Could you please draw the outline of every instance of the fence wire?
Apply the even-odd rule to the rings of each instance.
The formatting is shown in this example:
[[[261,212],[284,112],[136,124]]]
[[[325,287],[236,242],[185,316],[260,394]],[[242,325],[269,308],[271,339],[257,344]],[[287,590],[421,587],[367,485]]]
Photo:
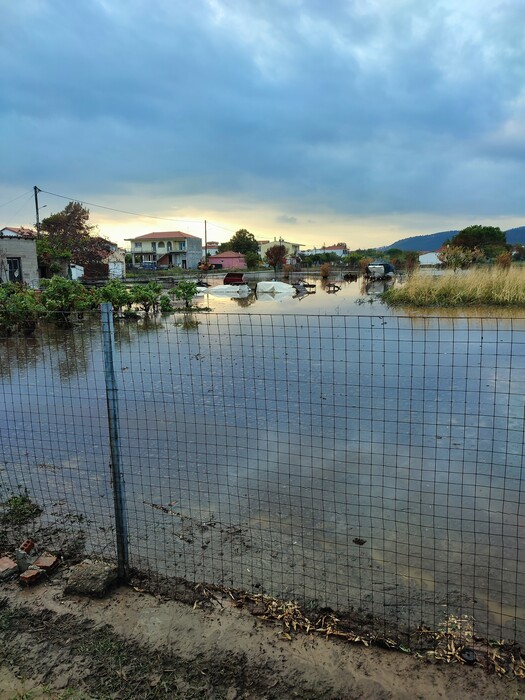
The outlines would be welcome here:
[[[153,587],[172,581],[202,582],[299,601],[305,608],[352,612],[376,633],[409,632],[423,626],[435,630],[447,620],[469,616],[479,636],[525,642],[524,440],[525,372],[525,319],[475,319],[241,314],[178,316],[115,323],[115,356],[119,433],[130,567],[147,575]],[[116,553],[107,405],[100,318],[94,315],[68,332],[45,328],[32,338],[12,337],[0,342],[0,414],[3,498],[24,489],[45,510],[37,521],[40,536],[67,555],[70,550],[114,559]]]

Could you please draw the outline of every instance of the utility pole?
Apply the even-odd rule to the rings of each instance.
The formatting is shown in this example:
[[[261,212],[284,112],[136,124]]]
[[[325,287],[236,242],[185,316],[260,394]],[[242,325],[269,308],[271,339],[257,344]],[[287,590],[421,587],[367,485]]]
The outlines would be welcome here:
[[[40,226],[39,213],[38,198],[38,194],[41,190],[35,185],[33,189],[34,189],[34,194],[36,213],[36,219],[37,239],[41,238],[40,237]]]

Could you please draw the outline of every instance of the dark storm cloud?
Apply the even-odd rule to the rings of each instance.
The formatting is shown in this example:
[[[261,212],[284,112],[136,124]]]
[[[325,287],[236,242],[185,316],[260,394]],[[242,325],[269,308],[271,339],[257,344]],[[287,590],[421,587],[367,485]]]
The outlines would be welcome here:
[[[4,81],[0,102],[3,183],[26,185],[36,181],[97,191],[117,191],[127,186],[158,184],[159,190],[188,194],[244,195],[262,202],[300,202],[341,213],[430,212],[499,211],[506,214],[521,211],[522,199],[514,184],[524,180],[525,136],[520,126],[525,111],[523,27],[525,23],[525,6],[518,0],[495,0],[480,14],[477,0],[432,2],[362,0],[356,1],[278,0],[247,2],[240,0],[150,0],[75,0],[25,1],[4,7],[0,56]]]

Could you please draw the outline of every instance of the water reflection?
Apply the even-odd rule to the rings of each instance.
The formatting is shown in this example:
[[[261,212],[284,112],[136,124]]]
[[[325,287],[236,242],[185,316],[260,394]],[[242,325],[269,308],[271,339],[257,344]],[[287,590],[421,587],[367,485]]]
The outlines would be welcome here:
[[[367,280],[363,277],[362,287],[363,295],[373,296],[377,297],[381,295],[394,285],[396,281],[394,279],[376,280]]]
[[[239,307],[243,308],[247,308],[253,305],[257,300],[255,292],[253,292],[248,295],[244,297],[233,297],[232,300]]]
[[[345,305],[359,294],[359,285],[343,284],[336,296],[317,292],[300,303],[330,303],[331,314],[276,313],[275,309],[297,309],[297,299],[267,300],[268,314],[253,314],[236,305],[237,313],[163,316],[116,324],[116,369],[120,400],[120,430],[134,561],[147,561],[153,547],[176,552],[178,576],[244,587],[261,586],[277,595],[308,596],[333,607],[357,607],[407,623],[417,609],[418,623],[435,621],[436,607],[473,614],[492,632],[525,637],[525,619],[517,615],[525,600],[522,489],[525,376],[525,319],[432,317],[421,315],[395,317],[378,303],[376,315],[345,315]],[[13,338],[1,346],[0,441],[5,465],[2,477],[27,486],[42,499],[59,492],[95,521],[104,520],[111,494],[105,391],[98,320],[90,319],[73,332],[47,329],[34,338]],[[172,509],[173,513],[145,507],[145,502]],[[510,608],[516,617],[497,623]],[[38,464],[53,465],[53,470],[35,469]]]

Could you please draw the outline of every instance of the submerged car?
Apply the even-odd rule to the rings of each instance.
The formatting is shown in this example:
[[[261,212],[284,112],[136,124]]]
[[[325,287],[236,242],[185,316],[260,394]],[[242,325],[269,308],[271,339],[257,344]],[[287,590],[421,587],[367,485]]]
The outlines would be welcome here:
[[[391,279],[396,275],[394,266],[390,263],[383,261],[375,261],[368,264],[366,268],[366,277],[373,280],[378,280]]]

